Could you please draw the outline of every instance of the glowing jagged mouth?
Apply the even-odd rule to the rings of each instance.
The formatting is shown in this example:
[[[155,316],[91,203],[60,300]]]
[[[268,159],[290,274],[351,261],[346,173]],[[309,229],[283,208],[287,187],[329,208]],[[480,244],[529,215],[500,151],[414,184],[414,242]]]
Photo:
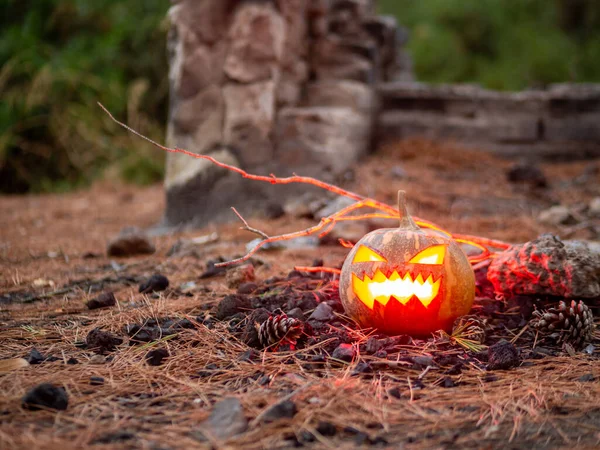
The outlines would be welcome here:
[[[441,277],[434,281],[433,275],[429,275],[425,280],[420,273],[414,280],[411,274],[407,272],[402,278],[397,271],[393,271],[389,277],[377,269],[372,279],[366,273],[363,280],[354,274],[352,276],[352,283],[353,291],[366,306],[373,310],[374,300],[385,306],[389,301],[393,297],[405,306],[414,295],[426,308],[433,301],[438,294],[441,281]]]

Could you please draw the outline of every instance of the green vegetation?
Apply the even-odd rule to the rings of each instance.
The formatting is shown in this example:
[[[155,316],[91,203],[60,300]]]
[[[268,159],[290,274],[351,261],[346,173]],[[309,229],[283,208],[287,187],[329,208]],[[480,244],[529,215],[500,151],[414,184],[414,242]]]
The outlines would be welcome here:
[[[162,140],[167,107],[168,94],[165,15],[169,5],[168,0],[125,1],[121,0],[5,0],[4,13],[0,20],[0,191],[11,192],[63,190],[89,183],[107,170],[125,179],[141,183],[153,182],[161,178],[164,155],[149,148],[111,123],[95,102],[100,101],[117,115],[156,139]]]
[[[110,121],[95,104],[99,100],[118,116],[145,134],[163,142],[168,100],[166,44],[168,0],[4,0],[0,28],[0,192],[57,191],[85,185],[102,176],[141,183],[154,182],[162,177],[164,155],[123,131]],[[380,12],[396,15],[400,23],[411,29],[410,50],[413,56],[418,79],[430,82],[475,82],[494,89],[514,90],[564,81],[600,81],[600,3],[596,0],[379,0]]]
[[[488,88],[504,90],[518,90],[530,87],[538,87],[557,82],[600,82],[600,3],[596,0],[379,0],[380,12],[397,16],[399,22],[411,30],[410,50],[413,58],[416,75],[419,80],[430,82],[461,82],[478,83]]]

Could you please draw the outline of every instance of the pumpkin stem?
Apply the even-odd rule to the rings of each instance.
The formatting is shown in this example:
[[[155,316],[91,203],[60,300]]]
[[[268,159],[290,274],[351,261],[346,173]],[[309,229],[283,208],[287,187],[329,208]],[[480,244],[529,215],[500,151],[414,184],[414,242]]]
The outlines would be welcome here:
[[[407,230],[418,230],[420,229],[416,224],[409,213],[407,209],[406,200],[406,192],[402,190],[398,190],[398,200],[399,222],[399,228]]]

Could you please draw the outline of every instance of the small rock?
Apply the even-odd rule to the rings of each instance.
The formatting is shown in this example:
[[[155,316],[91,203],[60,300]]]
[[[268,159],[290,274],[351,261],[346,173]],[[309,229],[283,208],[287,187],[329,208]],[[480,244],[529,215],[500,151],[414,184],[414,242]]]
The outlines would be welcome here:
[[[74,365],[79,363],[79,362],[76,358],[72,357],[68,359],[66,363],[68,365]]]
[[[218,320],[224,320],[229,318],[240,312],[248,312],[251,308],[251,303],[250,299],[244,296],[240,295],[227,295],[219,304],[216,311],[215,316]]]
[[[91,441],[91,444],[108,444],[124,442],[135,439],[137,437],[134,433],[126,431],[116,431],[118,432],[107,433],[103,434],[97,438]]]
[[[251,264],[245,264],[240,266],[232,268],[226,272],[226,282],[228,287],[232,289],[236,289],[243,283],[247,283],[252,282],[256,279],[255,275],[254,266]]]
[[[27,358],[27,362],[31,365],[35,365],[43,363],[46,359],[36,348],[32,348]]]
[[[484,376],[484,382],[493,382],[498,380],[498,378],[496,375],[489,373]]]
[[[170,356],[169,351],[165,348],[156,349],[149,351],[146,355],[146,362],[151,366],[159,366],[163,364],[164,359]]]
[[[294,417],[297,412],[297,408],[294,402],[290,400],[285,400],[274,405],[266,411],[262,418],[262,423],[271,423],[281,419],[290,419]]]
[[[596,380],[596,379],[592,373],[588,373],[578,378],[578,381],[583,382],[592,382]]]
[[[443,381],[441,386],[445,388],[452,388],[456,386],[456,385],[451,377],[445,377],[443,380]]]
[[[310,316],[309,321],[313,320],[325,322],[333,320],[334,317],[333,308],[326,303],[320,303]]]
[[[208,260],[206,264],[206,268],[204,272],[199,276],[200,279],[204,279],[209,278],[223,274],[227,272],[227,267],[217,266],[215,265],[227,261],[222,257],[220,256],[216,258]]]
[[[589,204],[588,214],[592,217],[600,217],[600,197],[594,197]]]
[[[285,211],[283,206],[279,203],[274,203],[272,202],[268,204],[267,205],[265,209],[265,216],[269,219],[277,219],[285,215]]]
[[[539,214],[538,219],[541,223],[549,225],[557,226],[562,225],[571,225],[577,222],[573,216],[568,208],[562,205],[557,205],[543,211]]]
[[[335,436],[337,432],[337,429],[335,425],[329,422],[324,421],[320,421],[316,427],[316,431],[322,435],[328,437]]]
[[[301,308],[297,307],[292,309],[287,312],[287,317],[292,318],[302,321],[304,321],[304,314]]]
[[[512,183],[520,183],[527,184],[533,187],[545,188],[548,184],[547,180],[541,169],[537,165],[530,163],[521,163],[518,163],[512,166],[506,173],[507,180]]]
[[[314,214],[314,218],[318,220],[331,215],[351,205],[357,201],[346,197],[336,197],[331,201],[327,203],[324,207],[320,209]]]
[[[249,282],[245,283],[241,283],[238,288],[237,291],[238,294],[250,294],[254,292],[258,287],[257,283],[252,282]]]
[[[147,254],[151,254],[156,251],[155,247],[146,233],[137,227],[125,227],[116,238],[109,242],[107,249],[108,256],[122,257]]]
[[[240,354],[237,359],[238,361],[247,362],[252,362],[257,359],[259,355],[258,354],[255,350],[251,349],[248,350]]]
[[[87,347],[97,353],[101,354],[115,350],[115,348],[123,342],[121,338],[114,335],[108,332],[103,331],[98,328],[94,328],[87,336],[86,339],[86,343]]]
[[[365,350],[364,350],[367,355],[372,355],[376,353],[382,348],[384,344],[381,340],[374,337],[369,337],[365,345]]]
[[[93,355],[90,359],[90,364],[99,365],[106,363],[106,359],[103,355],[97,354],[95,355]]]
[[[68,396],[64,388],[55,386],[49,383],[44,383],[35,387],[26,393],[22,400],[22,404],[23,408],[33,411],[46,408],[58,410],[66,410],[68,406]]]
[[[341,344],[333,351],[332,356],[333,359],[350,363],[354,359],[355,355],[355,350],[352,344],[345,344]]]
[[[488,348],[488,370],[506,370],[519,365],[520,359],[518,350],[512,343],[502,340]]]
[[[248,428],[248,422],[244,414],[242,405],[237,398],[225,398],[214,405],[210,415],[205,421],[200,424],[200,433],[206,437],[219,440],[225,440],[245,432]]]
[[[169,281],[167,277],[161,274],[154,274],[147,280],[141,283],[139,287],[139,292],[143,294],[163,291],[169,287]]]
[[[404,170],[401,166],[395,165],[390,170],[390,175],[392,178],[400,180],[401,179],[405,179],[408,175],[405,169]]]
[[[116,298],[112,292],[105,292],[100,294],[97,298],[89,300],[86,304],[87,308],[91,310],[108,307],[115,306],[116,304]]]
[[[417,356],[413,358],[414,365],[415,364],[422,367],[432,366],[434,365],[434,361],[433,357],[429,356]]]
[[[105,380],[103,377],[97,376],[94,376],[90,377],[90,385],[96,386],[104,384]]]

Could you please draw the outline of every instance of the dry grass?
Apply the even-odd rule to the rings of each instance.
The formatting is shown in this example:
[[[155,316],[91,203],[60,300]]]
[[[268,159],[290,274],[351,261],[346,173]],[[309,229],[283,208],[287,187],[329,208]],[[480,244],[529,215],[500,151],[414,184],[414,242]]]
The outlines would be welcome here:
[[[600,379],[599,353],[551,356],[525,362],[521,367],[508,371],[487,372],[460,348],[431,341],[395,349],[404,357],[446,354],[465,359],[461,375],[446,375],[449,365],[416,368],[402,359],[392,361],[360,353],[352,364],[327,363],[313,368],[301,357],[318,352],[327,342],[292,353],[262,352],[252,363],[238,359],[248,348],[229,332],[227,323],[216,323],[212,330],[200,323],[176,337],[141,346],[121,345],[109,361],[100,364],[92,352],[75,347],[96,326],[122,335],[124,325],[167,316],[197,319],[229,292],[222,278],[198,280],[206,259],[220,254],[230,256],[240,252],[248,236],[237,231],[237,225],[219,227],[220,242],[197,249],[196,255],[166,257],[167,251],[178,238],[215,232],[216,228],[156,238],[158,253],[148,258],[118,261],[123,267],[117,272],[103,253],[106,240],[125,225],[147,226],[160,218],[160,188],[115,190],[106,186],[62,197],[0,198],[0,289],[2,293],[47,292],[55,288],[32,288],[35,279],[53,280],[56,288],[70,287],[66,292],[26,304],[16,302],[0,306],[0,359],[25,357],[33,347],[60,360],[29,366],[0,376],[0,448],[141,448],[292,448],[292,435],[301,438],[304,429],[316,436],[311,448],[355,448],[354,436],[342,430],[349,425],[373,438],[384,437],[390,448],[521,448],[594,447],[600,445],[600,383],[578,381],[585,374]],[[508,164],[490,157],[412,141],[390,148],[358,168],[353,190],[391,203],[398,188],[407,189],[413,212],[453,230],[515,241],[529,239],[546,230],[533,217],[549,200],[508,185],[501,170]],[[251,427],[245,434],[225,442],[201,443],[193,435],[216,401],[229,396],[240,398]],[[321,256],[332,266],[342,261],[345,249],[328,247],[259,254],[268,264],[257,271],[259,279],[284,274],[295,265],[306,265]],[[585,169],[583,163],[544,166],[554,186],[546,195],[573,204],[597,195],[592,187],[566,184]],[[67,412],[27,411],[20,407],[20,399],[29,388],[43,381],[65,386],[71,400]],[[137,294],[137,285],[125,277],[142,278],[157,271],[168,275],[172,288],[193,280],[199,285],[189,296],[173,289],[156,298]],[[87,311],[82,304],[97,294],[87,283],[72,284],[79,279],[97,280],[107,276],[116,279],[102,288],[113,290],[120,304],[108,310]],[[299,408],[296,417],[265,425],[258,420],[267,408],[289,396]],[[275,222],[250,221],[268,232],[304,228],[305,222],[285,217]],[[172,355],[161,367],[151,367],[144,362],[147,351],[166,346]],[[522,329],[510,329],[492,338],[507,337],[526,350],[533,344]],[[97,440],[120,431],[133,432],[134,439],[103,444]],[[406,180],[390,180],[385,170],[398,163],[410,174]],[[336,436],[323,436],[315,431],[320,421],[332,422],[338,429]],[[369,362],[375,370],[371,375],[353,374],[359,362]],[[369,337],[351,328],[352,339],[357,347]],[[103,376],[105,385],[91,386],[90,376]],[[198,374],[209,364],[216,364],[218,371]],[[82,257],[89,250],[101,255],[91,260]],[[442,387],[449,376],[457,387]],[[72,356],[79,364],[65,365]]]

